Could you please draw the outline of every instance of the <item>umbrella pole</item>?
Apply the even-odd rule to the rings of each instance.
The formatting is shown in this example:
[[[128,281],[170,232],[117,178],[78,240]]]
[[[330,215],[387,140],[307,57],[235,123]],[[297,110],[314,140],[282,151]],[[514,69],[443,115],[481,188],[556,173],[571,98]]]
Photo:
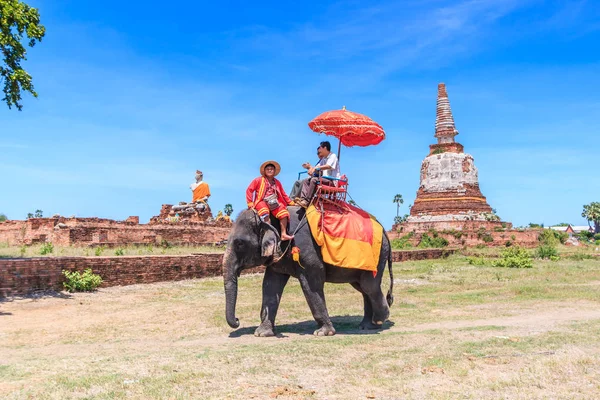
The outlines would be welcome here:
[[[338,159],[338,163],[339,162],[341,149],[341,139],[339,140],[338,151],[337,155]]]

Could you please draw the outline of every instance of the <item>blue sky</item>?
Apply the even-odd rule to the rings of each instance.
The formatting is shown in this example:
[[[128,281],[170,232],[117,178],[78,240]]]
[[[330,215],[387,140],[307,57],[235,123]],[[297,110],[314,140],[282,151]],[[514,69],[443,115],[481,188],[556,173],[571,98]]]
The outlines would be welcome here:
[[[22,113],[0,105],[0,173],[3,179],[0,212],[13,219],[24,219],[27,213],[41,208],[45,214],[92,216],[119,219],[138,214],[143,222],[158,213],[162,204],[192,199],[188,186],[199,168],[212,188],[211,206],[215,211],[232,202],[236,214],[245,207],[244,192],[263,160],[274,158],[282,164],[281,182],[289,190],[303,161],[314,161],[316,145],[324,138],[310,131],[306,124],[320,112],[343,107],[368,115],[384,126],[388,137],[377,147],[342,148],[341,168],[350,178],[349,192],[359,205],[376,215],[389,229],[395,215],[394,194],[401,193],[406,200],[400,214],[407,213],[418,188],[421,162],[433,142],[437,84],[445,81],[459,134],[456,138],[476,160],[482,192],[503,219],[519,226],[530,222],[586,224],[580,216],[583,204],[600,200],[598,164],[598,118],[600,114],[600,7],[593,1],[415,1],[195,2],[32,0],[28,3],[39,8],[47,33],[42,43],[30,50],[25,67],[33,76],[39,99],[26,96]]]

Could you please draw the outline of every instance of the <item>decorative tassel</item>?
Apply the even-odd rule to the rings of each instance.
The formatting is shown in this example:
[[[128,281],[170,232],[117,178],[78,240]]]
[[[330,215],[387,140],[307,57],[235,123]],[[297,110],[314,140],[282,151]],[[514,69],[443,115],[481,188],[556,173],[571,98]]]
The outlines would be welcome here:
[[[294,246],[291,251],[292,257],[292,259],[300,265],[300,267],[304,269],[304,268],[300,263],[300,250],[298,247]]]

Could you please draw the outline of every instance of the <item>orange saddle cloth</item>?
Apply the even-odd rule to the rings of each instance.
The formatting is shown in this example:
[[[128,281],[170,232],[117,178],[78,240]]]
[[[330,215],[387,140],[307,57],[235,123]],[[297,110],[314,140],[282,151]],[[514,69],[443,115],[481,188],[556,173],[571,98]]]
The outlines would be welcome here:
[[[370,214],[347,203],[339,203],[333,204],[323,201],[323,212],[321,212],[321,205],[317,208],[313,205],[307,208],[306,213],[307,220],[316,243],[320,246],[324,262],[335,266],[372,271],[376,274],[382,242],[383,228],[379,222]]]

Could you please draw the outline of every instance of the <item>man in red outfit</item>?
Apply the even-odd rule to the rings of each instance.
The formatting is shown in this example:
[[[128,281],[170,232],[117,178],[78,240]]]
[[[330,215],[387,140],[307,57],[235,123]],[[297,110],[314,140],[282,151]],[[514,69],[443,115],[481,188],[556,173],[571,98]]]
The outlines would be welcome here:
[[[275,177],[281,170],[280,165],[275,161],[270,160],[263,163],[260,168],[261,175],[253,180],[248,187],[246,191],[246,197],[248,208],[254,208],[263,220],[267,220],[270,213],[281,221],[281,240],[290,240],[294,238],[287,233],[287,226],[290,216],[286,206],[294,204],[285,192],[280,182]]]

